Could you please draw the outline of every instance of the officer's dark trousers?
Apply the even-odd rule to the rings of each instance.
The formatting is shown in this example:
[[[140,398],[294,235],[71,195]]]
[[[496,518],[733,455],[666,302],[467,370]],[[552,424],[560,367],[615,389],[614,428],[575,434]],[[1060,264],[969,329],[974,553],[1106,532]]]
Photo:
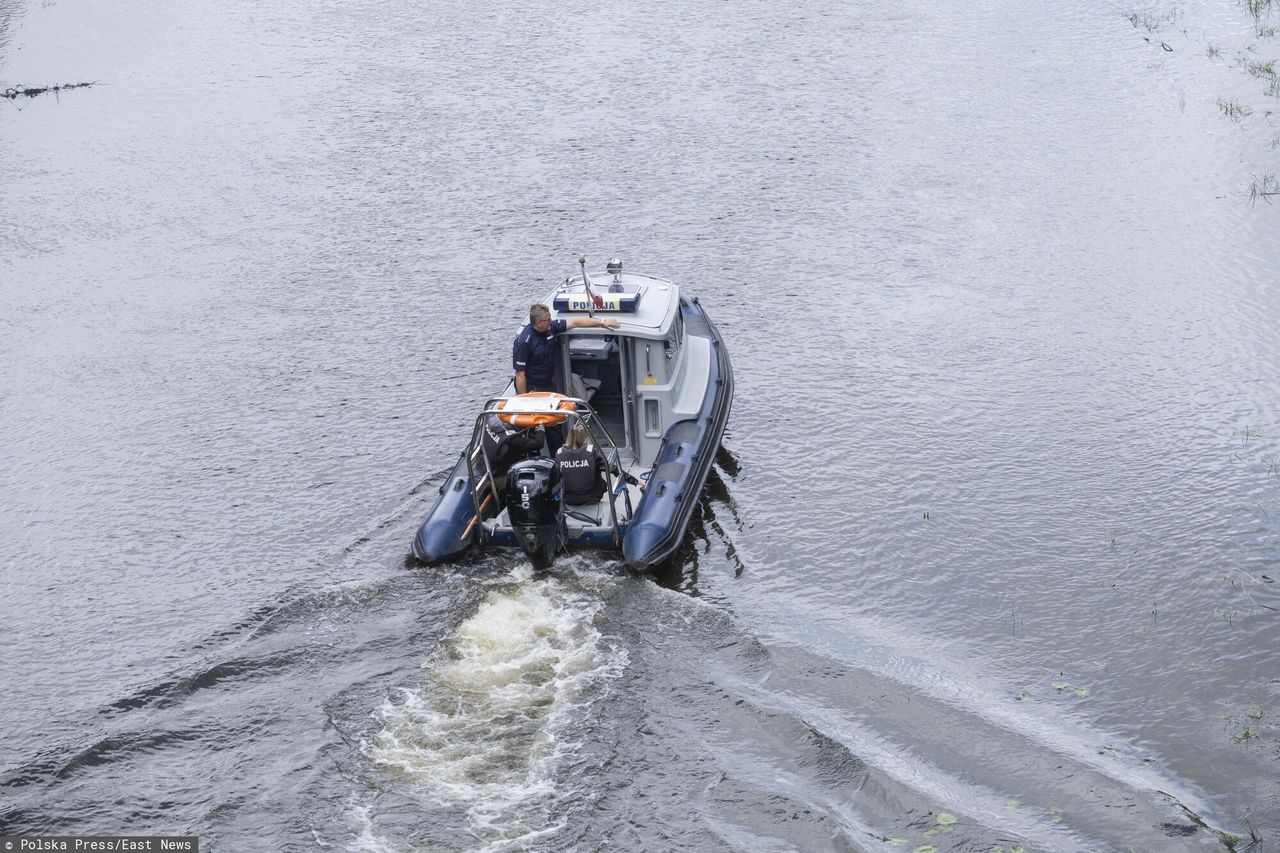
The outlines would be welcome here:
[[[545,427],[545,432],[549,455],[554,458],[557,451],[564,443],[565,439],[564,424]],[[528,392],[546,392],[563,393],[560,389],[551,384],[541,384],[529,383]]]

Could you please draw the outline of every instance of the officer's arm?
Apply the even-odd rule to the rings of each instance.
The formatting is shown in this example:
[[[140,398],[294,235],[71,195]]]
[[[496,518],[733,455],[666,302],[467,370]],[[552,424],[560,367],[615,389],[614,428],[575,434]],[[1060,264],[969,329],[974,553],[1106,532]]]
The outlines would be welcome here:
[[[584,328],[602,328],[618,329],[619,323],[615,318],[604,319],[592,317],[583,317],[581,318],[571,318],[566,321],[566,329],[583,327]]]
[[[527,392],[527,386],[526,367],[531,354],[528,346],[522,336],[517,339],[513,349],[513,363],[514,381],[516,393],[523,394]]]

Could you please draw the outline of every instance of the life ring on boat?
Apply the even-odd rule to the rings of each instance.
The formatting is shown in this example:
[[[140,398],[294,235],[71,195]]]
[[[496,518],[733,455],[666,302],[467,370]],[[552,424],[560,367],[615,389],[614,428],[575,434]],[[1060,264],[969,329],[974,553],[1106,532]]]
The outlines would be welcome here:
[[[523,428],[561,424],[568,418],[568,412],[576,411],[576,405],[572,399],[556,392],[529,392],[500,400],[497,406],[499,419],[514,427]]]

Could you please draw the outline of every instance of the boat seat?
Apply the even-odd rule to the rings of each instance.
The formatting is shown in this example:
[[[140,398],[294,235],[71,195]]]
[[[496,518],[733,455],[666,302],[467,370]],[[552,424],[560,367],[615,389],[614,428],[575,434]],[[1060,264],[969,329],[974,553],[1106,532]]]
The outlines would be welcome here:
[[[571,396],[590,402],[599,390],[603,380],[585,377],[579,374],[575,373],[571,377]]]

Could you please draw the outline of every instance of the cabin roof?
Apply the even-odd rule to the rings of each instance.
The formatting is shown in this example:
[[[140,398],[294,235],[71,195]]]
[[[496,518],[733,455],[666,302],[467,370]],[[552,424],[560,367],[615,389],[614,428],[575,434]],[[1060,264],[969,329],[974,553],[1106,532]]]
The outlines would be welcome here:
[[[635,337],[664,338],[676,316],[679,304],[679,288],[669,281],[639,274],[625,273],[616,276],[602,272],[589,275],[593,292],[606,302],[605,307],[594,309],[596,317],[616,319],[620,324],[619,333]],[[568,280],[554,291],[546,300],[553,319],[566,319],[590,316],[585,308],[586,296],[581,275]],[[573,334],[588,334],[599,333],[594,329],[579,329]]]

